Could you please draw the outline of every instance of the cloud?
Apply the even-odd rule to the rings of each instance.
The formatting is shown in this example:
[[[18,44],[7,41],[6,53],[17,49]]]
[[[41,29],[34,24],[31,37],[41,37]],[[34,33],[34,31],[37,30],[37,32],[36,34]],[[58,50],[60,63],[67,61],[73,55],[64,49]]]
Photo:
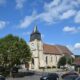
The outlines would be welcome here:
[[[44,38],[45,37],[44,34],[41,34],[41,37]]]
[[[29,35],[32,33],[30,32],[23,32],[23,34],[24,36]]]
[[[76,28],[75,27],[71,27],[67,26],[63,28],[63,31],[68,32],[75,32],[76,30]]]
[[[30,24],[36,20],[44,21],[45,22],[51,24],[64,19],[68,19],[75,16],[77,13],[76,9],[79,8],[80,2],[79,0],[71,0],[73,1],[67,0],[53,0],[49,3],[45,3],[43,7],[43,11],[40,13],[33,15],[33,13],[34,11],[37,12],[36,10],[33,11],[31,15],[27,16],[25,16],[25,18],[21,20],[20,25],[21,28],[25,28],[29,26]]]
[[[76,23],[80,23],[80,11],[78,11],[75,17],[75,21]]]
[[[40,15],[37,15],[36,11],[33,11],[32,15],[29,16],[25,16],[24,19],[22,19],[18,25],[18,27],[23,29],[24,28],[25,28],[29,27],[32,22],[38,19],[39,19]]]
[[[16,9],[19,9],[23,8],[24,4],[26,1],[27,0],[16,0]]]
[[[1,21],[0,19],[0,29],[3,29],[5,26],[6,28],[6,26],[8,22],[4,21]]]
[[[35,20],[35,16],[31,15],[33,16],[25,16],[25,18],[20,22],[19,27],[22,28],[26,28]]]
[[[78,8],[80,4],[78,0],[74,1],[76,0],[69,1],[71,0],[53,0],[53,1],[49,3],[45,3],[44,8],[45,13],[44,14],[43,18],[47,23],[47,21],[50,22],[55,22],[57,19],[57,21],[63,19],[67,19],[75,15],[76,13],[76,9],[74,8]],[[45,16],[47,16],[49,20],[49,21],[45,19]]]
[[[79,30],[80,27],[71,27],[67,26],[63,28],[64,33],[65,32],[69,32],[73,33],[80,32],[80,28]]]
[[[80,0],[71,0],[73,1],[67,0],[53,0],[49,3],[45,3],[44,7],[44,11],[45,12],[41,13],[40,19],[43,20],[48,23],[53,23],[57,21],[64,20],[62,19],[67,19],[75,16],[77,13],[76,9],[79,8],[80,2]],[[79,19],[80,19],[80,18],[79,17]]]
[[[74,10],[69,10],[65,12],[61,15],[61,19],[66,19],[71,17],[75,15],[76,13],[76,11]]]
[[[75,49],[80,49],[80,43],[76,43],[74,46]]]
[[[78,54],[79,56],[80,52],[80,43],[76,43],[73,45],[66,45],[74,54]]]
[[[4,5],[6,2],[6,0],[0,0],[0,5]]]

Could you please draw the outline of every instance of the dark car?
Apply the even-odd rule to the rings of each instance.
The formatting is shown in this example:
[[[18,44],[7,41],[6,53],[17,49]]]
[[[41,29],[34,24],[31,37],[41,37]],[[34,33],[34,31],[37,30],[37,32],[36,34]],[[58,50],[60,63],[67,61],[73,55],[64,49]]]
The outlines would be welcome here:
[[[69,75],[65,77],[64,76],[63,80],[77,80],[75,79],[79,76],[75,75]]]
[[[76,78],[76,80],[80,80],[80,76]]]
[[[12,67],[11,71],[12,73],[12,77],[19,77],[17,76],[22,75],[18,73],[18,70],[19,68],[15,66],[16,67]]]
[[[63,80],[74,80],[80,75],[78,73],[74,72],[68,72],[66,73],[61,76]]]
[[[13,72],[11,73],[18,73],[18,67],[13,67],[11,71]]]
[[[41,77],[40,80],[57,80],[59,77],[57,73],[50,73],[46,75]]]
[[[6,80],[4,76],[0,75],[0,80]]]
[[[4,72],[5,70],[6,69],[2,66],[0,66],[0,72]]]

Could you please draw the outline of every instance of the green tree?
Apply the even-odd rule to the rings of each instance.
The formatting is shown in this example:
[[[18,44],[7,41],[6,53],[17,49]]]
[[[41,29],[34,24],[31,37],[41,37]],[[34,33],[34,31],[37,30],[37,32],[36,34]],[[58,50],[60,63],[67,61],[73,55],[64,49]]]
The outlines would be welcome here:
[[[66,64],[66,58],[67,57],[63,56],[59,59],[58,63],[58,67],[63,66]]]
[[[70,65],[72,65],[73,61],[74,63],[74,58],[70,56],[67,56],[66,59],[66,63]]]
[[[67,64],[71,65],[73,63],[74,59],[73,57],[69,56],[65,56],[67,55],[63,56],[59,59],[58,63],[58,67],[63,66],[65,66]]]
[[[10,67],[14,67],[12,66],[17,65],[22,63],[26,63],[27,62],[28,63],[31,59],[31,54],[30,49],[27,43],[25,43],[27,42],[23,40],[23,39],[16,36],[14,36],[10,34],[5,37],[0,39],[0,65],[2,65],[6,67],[6,66]]]

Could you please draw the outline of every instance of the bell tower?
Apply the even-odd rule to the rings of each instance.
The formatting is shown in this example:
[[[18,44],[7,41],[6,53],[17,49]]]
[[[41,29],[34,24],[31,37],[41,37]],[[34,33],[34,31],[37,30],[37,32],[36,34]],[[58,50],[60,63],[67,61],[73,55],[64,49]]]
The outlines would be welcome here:
[[[34,69],[40,69],[38,68],[42,65],[43,61],[42,63],[43,57],[43,44],[41,38],[41,34],[38,30],[37,26],[35,26],[30,36],[30,42],[29,43],[32,54],[32,62],[31,67]]]
[[[35,26],[32,33],[31,32],[30,38],[30,42],[35,40],[36,39],[40,41],[41,39],[41,33],[38,31],[37,26]]]

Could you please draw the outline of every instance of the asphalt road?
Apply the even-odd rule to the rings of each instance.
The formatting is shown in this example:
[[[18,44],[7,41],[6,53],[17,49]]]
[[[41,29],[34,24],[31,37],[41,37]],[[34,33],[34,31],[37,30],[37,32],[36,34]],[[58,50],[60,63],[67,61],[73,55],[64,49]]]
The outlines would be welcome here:
[[[47,74],[47,72],[42,73],[44,72],[35,72],[35,73],[31,75],[27,75],[26,73],[26,75],[22,77],[10,78],[11,77],[7,78],[5,79],[7,80],[40,80],[40,77],[43,75]],[[61,73],[59,75],[59,73],[58,71],[59,76]],[[22,75],[22,74],[21,73],[21,75]]]
[[[8,78],[5,80],[40,80],[40,76],[36,75],[32,75],[34,76],[27,76],[20,78]]]
[[[40,72],[37,72],[31,75],[29,74],[27,75],[26,73],[26,75],[22,77],[18,77],[12,78],[13,77],[9,78],[11,77],[5,79],[8,80],[40,80],[40,77],[44,74]],[[21,75],[21,74],[20,73],[20,75]]]

